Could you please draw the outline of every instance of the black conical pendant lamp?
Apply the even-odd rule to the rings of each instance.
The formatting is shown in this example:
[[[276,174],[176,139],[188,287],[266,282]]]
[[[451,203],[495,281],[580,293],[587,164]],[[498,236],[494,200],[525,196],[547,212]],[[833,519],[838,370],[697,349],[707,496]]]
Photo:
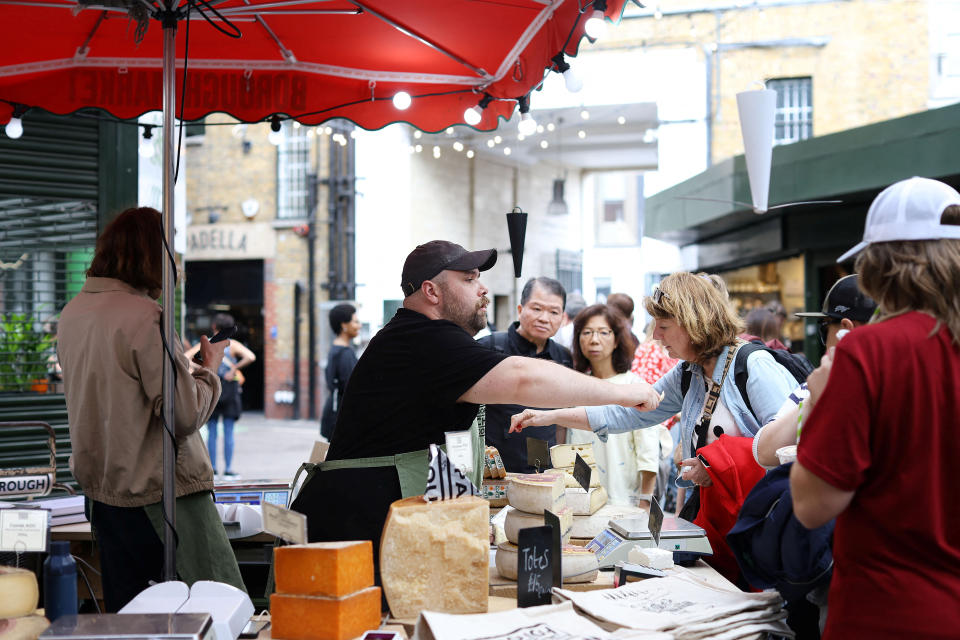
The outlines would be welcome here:
[[[515,277],[519,278],[521,277],[525,237],[528,214],[520,209],[520,207],[514,207],[513,211],[506,214],[511,251],[513,261]]]

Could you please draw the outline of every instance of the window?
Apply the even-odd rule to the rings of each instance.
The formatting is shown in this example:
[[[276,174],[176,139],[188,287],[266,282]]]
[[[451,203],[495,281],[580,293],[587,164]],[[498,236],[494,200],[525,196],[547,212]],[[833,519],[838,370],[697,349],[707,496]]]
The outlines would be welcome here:
[[[775,117],[775,128],[774,145],[787,144],[813,137],[813,121],[812,78],[808,77],[767,80],[766,87],[777,92],[777,103]]]
[[[306,133],[308,129],[290,121],[283,121],[281,131],[283,138],[278,148],[277,177],[278,190],[277,197],[277,219],[291,219],[306,218],[308,214],[308,174],[310,170],[309,159],[309,139]]]
[[[603,204],[603,222],[621,222],[624,218],[624,204],[623,200],[606,200]]]
[[[563,286],[567,294],[582,291],[582,267],[583,257],[581,252],[561,249],[558,249],[556,253],[556,265],[557,279]]]

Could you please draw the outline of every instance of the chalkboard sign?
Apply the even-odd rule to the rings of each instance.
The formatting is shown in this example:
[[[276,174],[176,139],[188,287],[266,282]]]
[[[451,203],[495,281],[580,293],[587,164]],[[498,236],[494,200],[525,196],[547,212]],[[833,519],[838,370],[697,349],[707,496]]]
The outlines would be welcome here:
[[[552,583],[554,587],[562,588],[562,565],[561,542],[561,528],[560,521],[557,515],[548,510],[544,510],[544,517],[545,525],[551,526],[553,530],[552,545],[552,557],[556,560],[552,563],[553,569]]]
[[[549,526],[522,528],[518,534],[518,584],[517,599],[519,608],[552,604],[553,571],[553,564],[556,560],[552,550],[554,528]]]
[[[648,528],[656,545],[659,546],[660,537],[664,514],[660,505],[655,496],[652,496],[650,502],[651,503],[648,520]]]
[[[547,441],[531,437],[526,437],[527,451],[527,460],[528,464],[535,467],[538,471],[551,467],[549,445]]]
[[[577,452],[573,472],[573,477],[584,490],[589,494],[592,470],[590,466],[585,462],[581,456]]]

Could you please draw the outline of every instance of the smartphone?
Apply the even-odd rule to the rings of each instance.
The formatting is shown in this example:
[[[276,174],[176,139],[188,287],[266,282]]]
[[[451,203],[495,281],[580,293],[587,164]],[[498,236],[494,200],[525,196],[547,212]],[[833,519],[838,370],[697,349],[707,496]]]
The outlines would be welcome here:
[[[222,330],[208,340],[212,344],[226,340],[234,336],[237,330],[235,325],[227,329]],[[203,363],[201,352],[199,349],[192,358],[198,365]]]
[[[706,459],[701,455],[703,454],[698,454],[697,456],[698,460],[702,463],[705,468],[709,468],[711,466],[710,465]]]
[[[270,624],[270,620],[262,620],[250,619],[241,631],[239,635],[239,638],[249,639],[256,638],[263,629]]]

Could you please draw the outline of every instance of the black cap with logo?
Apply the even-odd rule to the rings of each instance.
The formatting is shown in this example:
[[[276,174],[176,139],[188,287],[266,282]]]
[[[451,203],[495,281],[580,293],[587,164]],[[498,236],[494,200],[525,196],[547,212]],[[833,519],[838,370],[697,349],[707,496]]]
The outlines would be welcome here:
[[[852,274],[839,279],[828,292],[824,301],[822,311],[795,313],[798,317],[842,319],[846,318],[856,322],[866,323],[870,320],[877,306],[873,300],[858,288],[858,275]]]
[[[405,296],[409,296],[419,290],[423,282],[432,278],[444,270],[467,271],[474,269],[485,271],[493,267],[497,259],[497,249],[469,251],[457,244],[441,240],[434,240],[418,246],[408,255],[403,266],[401,286]]]

